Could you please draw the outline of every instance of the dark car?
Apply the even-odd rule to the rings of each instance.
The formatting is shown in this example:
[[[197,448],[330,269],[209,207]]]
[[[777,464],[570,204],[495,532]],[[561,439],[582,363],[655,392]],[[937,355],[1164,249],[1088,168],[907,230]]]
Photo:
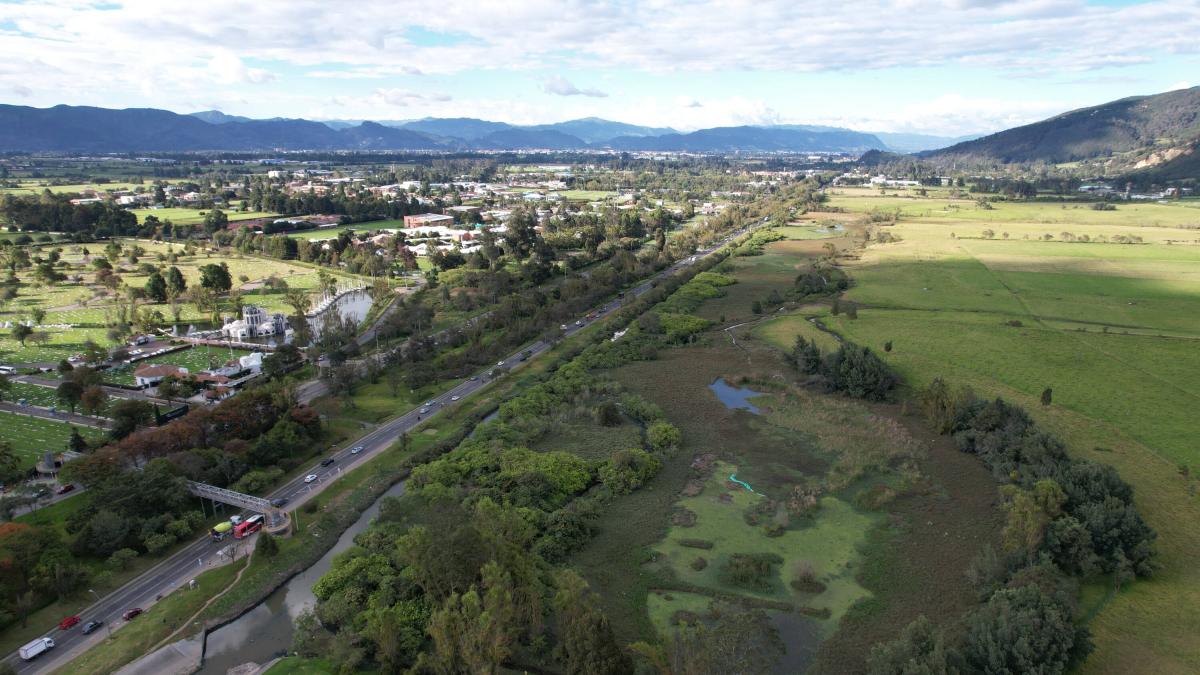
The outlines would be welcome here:
[[[126,610],[122,615],[122,618],[127,621],[131,620],[136,617],[140,615],[144,610],[138,607],[134,607]]]
[[[270,500],[271,506],[278,508],[283,506],[288,503],[289,499],[286,497],[281,497]]]
[[[336,462],[335,458],[329,457],[330,458],[323,459],[320,464],[322,466],[328,466]]]
[[[65,484],[57,489],[57,494],[62,495],[70,492],[74,490],[75,486],[72,484]]]
[[[99,628],[103,625],[103,621],[97,621],[90,621],[85,624],[82,629],[82,634],[89,634],[93,632]]]

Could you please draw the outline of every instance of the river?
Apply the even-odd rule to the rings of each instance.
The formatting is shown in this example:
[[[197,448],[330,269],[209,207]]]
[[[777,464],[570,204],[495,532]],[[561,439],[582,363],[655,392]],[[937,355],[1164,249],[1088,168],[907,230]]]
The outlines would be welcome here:
[[[350,547],[356,535],[366,529],[379,512],[384,497],[402,495],[405,484],[401,482],[392,487],[363,512],[359,519],[342,534],[332,549],[310,567],[293,578],[264,601],[236,620],[208,634],[203,667],[196,672],[207,675],[224,675],[230,668],[249,662],[264,663],[292,647],[294,619],[305,609],[315,604],[312,586],[330,569],[334,556]]]

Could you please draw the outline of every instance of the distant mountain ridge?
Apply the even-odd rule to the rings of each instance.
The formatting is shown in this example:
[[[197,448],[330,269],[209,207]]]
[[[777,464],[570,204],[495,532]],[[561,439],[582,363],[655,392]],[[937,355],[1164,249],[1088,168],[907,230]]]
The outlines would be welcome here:
[[[1113,157],[1114,161],[1133,163],[1154,152],[1185,146],[1200,137],[1200,86],[1155,95],[1130,97],[1091,107],[1070,111],[1039,122],[1014,128],[924,154],[927,158],[937,161],[1012,163],[1041,161],[1052,163],[1063,163]]]
[[[719,127],[682,133],[672,129],[634,125],[591,117],[550,124],[520,126],[471,118],[437,118],[373,121],[354,120],[252,119],[212,110],[185,115],[159,109],[115,109],[61,105],[46,109],[0,104],[0,150],[44,152],[152,152],[306,150],[422,150],[435,151],[540,149],[561,150],[607,149],[623,151],[752,152],[835,152],[858,153],[873,149],[891,149],[878,135],[833,127],[813,127],[804,125]]]

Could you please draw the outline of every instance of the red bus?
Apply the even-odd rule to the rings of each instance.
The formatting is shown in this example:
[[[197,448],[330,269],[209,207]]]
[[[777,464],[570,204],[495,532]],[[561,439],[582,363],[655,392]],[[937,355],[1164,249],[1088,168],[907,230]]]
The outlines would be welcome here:
[[[262,515],[255,515],[248,518],[234,528],[234,535],[235,539],[241,539],[261,529],[264,520]]]

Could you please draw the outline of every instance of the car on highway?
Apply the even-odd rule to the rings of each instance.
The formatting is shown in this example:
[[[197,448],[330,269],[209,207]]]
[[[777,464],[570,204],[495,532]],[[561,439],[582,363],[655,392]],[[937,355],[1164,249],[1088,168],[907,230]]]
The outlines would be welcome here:
[[[423,415],[429,413],[429,409],[424,407],[423,407],[419,410],[419,414]]]
[[[456,394],[449,399],[453,402],[459,401],[462,398]]]
[[[358,454],[364,451],[366,447],[359,445],[361,446],[356,446],[351,449],[351,454],[354,455]]]
[[[582,327],[584,324],[582,320],[577,320],[574,324],[578,327]]]
[[[323,467],[329,466],[335,463],[335,458],[329,457],[324,459],[319,463]]]
[[[315,474],[309,474],[305,476],[304,481],[306,483],[312,483],[319,477]]]
[[[469,378],[470,381],[478,381],[479,379],[479,377],[474,375]]]
[[[143,609],[138,607],[134,607],[126,610],[122,615],[122,618],[127,621],[129,621],[143,613]]]
[[[78,624],[81,620],[79,616],[68,616],[61,620],[57,627],[61,630],[67,630]]]
[[[75,489],[75,485],[69,483],[59,487],[56,491],[57,495],[62,495],[70,492]]]
[[[98,620],[94,620],[88,622],[83,626],[82,631],[83,634],[89,634],[93,632],[103,625],[103,621]]]
[[[275,498],[270,501],[272,506],[278,508],[286,505],[290,500],[286,497],[278,497],[280,498]]]
[[[426,408],[427,407],[431,407],[437,404],[435,400],[430,400],[425,403]]]
[[[501,360],[497,364],[496,363],[497,367],[502,367],[505,365],[505,361]]]
[[[567,324],[562,324],[560,327],[561,330],[565,331],[569,328]]]

